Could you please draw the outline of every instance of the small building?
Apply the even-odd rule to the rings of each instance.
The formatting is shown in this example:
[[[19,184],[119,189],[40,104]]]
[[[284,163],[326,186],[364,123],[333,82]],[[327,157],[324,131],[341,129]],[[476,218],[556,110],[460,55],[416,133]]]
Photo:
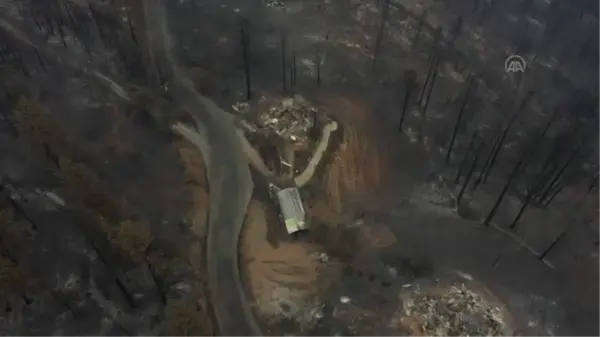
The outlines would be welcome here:
[[[290,187],[279,190],[276,194],[288,235],[298,231],[306,229],[306,213],[297,187]]]

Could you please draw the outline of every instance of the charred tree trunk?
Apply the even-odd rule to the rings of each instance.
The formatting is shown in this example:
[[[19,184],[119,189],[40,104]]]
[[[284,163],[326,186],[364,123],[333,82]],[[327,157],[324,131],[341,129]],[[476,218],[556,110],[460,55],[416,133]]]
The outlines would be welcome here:
[[[517,119],[520,114],[524,109],[524,108],[533,93],[531,91],[523,100],[520,105],[516,112],[512,115],[507,124],[503,130],[496,147],[493,152],[492,157],[488,166],[486,169],[481,182],[486,183],[489,176],[496,162],[498,157],[502,150],[507,136],[512,126]]]
[[[560,168],[554,175],[554,176],[548,185],[546,185],[538,200],[539,202],[543,204],[545,199],[552,193],[552,190],[560,179],[561,179],[564,173],[572,163],[577,157],[582,146],[584,142],[587,137],[584,136],[580,141],[577,146],[569,155],[565,162]]]
[[[566,235],[566,231],[563,231],[539,256],[539,260],[543,260],[557,245]]]
[[[403,104],[402,107],[400,120],[398,128],[398,132],[402,132],[402,128],[405,118],[407,108],[411,93],[415,85],[417,75],[414,70],[409,70],[404,73],[405,85],[406,86]]]
[[[469,156],[473,148],[474,144],[477,134],[477,132],[474,132],[470,140],[468,147],[464,156],[459,166],[457,174],[454,181],[455,184],[459,184],[458,183],[462,174],[463,169],[467,162]]]
[[[546,160],[539,170],[537,174],[537,184],[534,191],[534,200],[538,198],[538,194],[543,191],[545,186],[547,186],[553,174],[558,167],[558,154],[556,150],[549,154]]]
[[[522,216],[526,208],[532,201],[539,188],[539,183],[537,183],[533,186],[531,186],[528,190],[522,205],[509,227],[511,229],[515,229],[518,222]],[[526,157],[529,157],[529,154],[534,153],[541,143],[542,142],[551,126],[556,119],[558,110],[555,110],[546,124],[528,151]],[[527,166],[527,161],[525,161],[523,165],[523,169]]]
[[[293,52],[292,55],[292,86],[296,86],[297,80],[297,67],[296,56],[296,52]]]
[[[489,225],[490,221],[492,220],[512,181],[521,170],[527,166],[528,160],[533,152],[535,153],[543,141],[547,133],[557,116],[557,109],[550,118],[542,130],[524,154],[520,158],[510,175],[503,189],[490,213],[483,224]],[[525,209],[532,199],[536,189],[536,187],[532,187],[529,192],[519,212],[509,227],[509,228],[514,229],[518,221],[522,215]]]
[[[143,260],[154,283],[157,289],[157,292],[159,296],[160,300],[162,304],[166,304],[167,300],[166,293],[164,289],[164,287],[162,283],[159,279],[156,274],[155,268],[153,267],[151,263],[148,259],[146,255],[145,257],[144,255]]]
[[[128,10],[128,15],[129,19],[126,21],[128,21],[128,25],[130,36],[132,40],[136,46],[139,46],[138,40],[136,35],[135,30],[132,23],[130,10],[129,12]]]
[[[543,205],[544,208],[548,207],[552,201],[556,198],[564,188],[567,185],[563,182],[559,182],[555,187],[552,192],[546,200]]]
[[[40,67],[43,71],[47,71],[46,64],[46,63],[44,60],[44,59],[37,48],[34,48],[34,51]]]
[[[89,236],[89,235],[84,233],[84,237],[90,246],[97,256],[98,260],[103,266],[111,277],[115,283],[116,287],[119,289],[119,293],[121,293],[126,303],[129,308],[138,308],[134,297],[127,288],[121,278],[118,272],[112,267],[106,259],[104,255],[96,244]]]
[[[460,127],[465,109],[468,102],[471,88],[473,81],[472,77],[468,83],[466,91],[465,96],[462,103],[456,120],[451,138],[448,147],[446,154],[446,163],[449,163],[451,154],[453,148],[457,133]]]
[[[517,175],[525,159],[525,156],[522,156],[516,164],[508,177],[502,190],[497,199],[490,212],[484,221],[484,225],[489,226],[496,213],[508,190],[512,182]]]
[[[589,181],[588,186],[587,192],[588,194],[594,192],[596,189],[597,191],[599,181],[598,177],[599,175],[598,168],[596,168],[591,177]]]
[[[482,178],[481,178],[480,182],[485,184],[491,172],[492,168],[493,168],[502,149],[508,132],[508,128],[505,128],[499,136],[497,141],[492,149],[490,160],[488,165],[484,169]]]
[[[282,78],[282,87],[283,93],[287,91],[287,72],[286,51],[286,42],[285,33],[281,32],[280,43],[281,62]]]
[[[431,84],[424,102],[424,106],[421,113],[423,121],[424,122],[426,118],[427,109],[429,104],[432,93],[435,87],[435,83],[437,78],[439,62],[440,62],[439,58],[437,58],[435,63],[434,70],[432,75]]]
[[[479,186],[483,179],[483,175],[484,175],[489,165],[494,152],[498,144],[500,137],[497,137],[494,141],[490,150],[489,154],[486,159],[477,177],[474,182],[472,189],[475,190]]]
[[[319,85],[320,87],[321,81],[321,60],[320,56],[317,56],[316,61],[317,59],[316,66],[316,77],[317,85]]]
[[[247,35],[243,29],[241,29],[241,38],[242,50],[244,66],[245,75],[246,93],[246,97],[247,101],[251,101],[252,97],[251,84],[251,77],[249,60],[248,53],[248,47],[249,39]]]
[[[437,53],[434,51],[430,60],[430,61],[426,78],[420,93],[418,101],[418,106],[421,106],[422,104],[423,99],[427,90],[429,86],[430,81],[436,65]]]
[[[535,192],[533,188],[529,189],[522,204],[518,212],[512,222],[509,226],[509,229],[514,230],[516,227],[525,210],[532,200]]]
[[[9,192],[9,195],[7,195],[6,200],[10,203],[16,214],[20,215],[22,217],[30,224],[33,231],[37,231],[38,227],[36,223],[29,215],[24,207],[16,200],[10,196],[10,192],[16,193],[19,197],[19,198],[27,203],[28,200],[14,184],[10,183],[8,178],[2,178],[8,182],[4,183],[4,182],[0,183],[0,191],[5,190]]]
[[[535,180],[535,184],[528,189],[524,200],[522,205],[514,219],[509,227],[511,229],[515,229],[517,225],[525,210],[536,197],[536,196],[539,191],[543,186],[546,181],[546,177],[538,174],[538,179]]]
[[[481,152],[484,147],[485,142],[483,139],[478,146],[476,150],[472,164],[468,172],[463,185],[461,189],[457,198],[457,208],[463,196],[474,172],[475,170],[480,157]]]

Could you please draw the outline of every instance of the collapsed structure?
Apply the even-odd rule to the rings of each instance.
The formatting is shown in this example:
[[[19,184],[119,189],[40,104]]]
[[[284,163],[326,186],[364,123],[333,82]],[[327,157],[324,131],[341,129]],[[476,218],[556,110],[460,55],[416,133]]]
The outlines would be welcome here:
[[[291,234],[300,230],[306,229],[306,214],[298,188],[306,184],[312,177],[315,171],[328,147],[331,133],[337,129],[337,123],[325,114],[320,112],[300,95],[296,94],[292,97],[286,97],[280,100],[269,100],[263,97],[259,103],[258,107],[253,107],[245,102],[237,102],[232,107],[237,114],[239,124],[248,138],[254,140],[262,157],[276,156],[266,161],[271,167],[262,161],[261,166],[269,170],[268,175],[278,179],[270,179],[269,188],[280,208],[287,232]],[[305,163],[296,159],[309,158]],[[321,138],[316,142],[320,130]],[[304,166],[303,171],[298,168]]]

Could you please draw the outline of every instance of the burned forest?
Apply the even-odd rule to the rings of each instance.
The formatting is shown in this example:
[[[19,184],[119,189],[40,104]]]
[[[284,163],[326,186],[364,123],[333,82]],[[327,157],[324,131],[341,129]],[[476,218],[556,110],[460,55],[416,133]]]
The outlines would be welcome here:
[[[580,0],[69,0],[0,0],[0,335],[374,335],[598,335],[599,163],[599,2]]]

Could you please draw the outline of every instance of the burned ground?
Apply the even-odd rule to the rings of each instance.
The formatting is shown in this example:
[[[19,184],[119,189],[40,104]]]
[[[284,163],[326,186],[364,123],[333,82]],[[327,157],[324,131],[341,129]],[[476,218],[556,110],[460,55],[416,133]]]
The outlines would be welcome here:
[[[333,334],[433,333],[438,330],[422,330],[429,322],[396,318],[402,290],[447,279],[447,270],[469,275],[514,317],[513,332],[529,334],[597,334],[598,300],[598,177],[597,136],[598,10],[585,1],[281,1],[185,1],[167,3],[178,60],[193,76],[196,87],[226,109],[240,101],[299,94],[341,125],[313,181],[302,189],[312,226],[309,240],[293,241],[284,234],[274,204],[259,185],[247,213],[241,248],[243,277],[265,332]],[[171,123],[187,119],[168,94],[169,74],[152,66],[145,39],[143,11],[138,1],[17,1],[0,1],[0,73],[4,82],[0,102],[0,179],[2,183],[0,281],[3,310],[0,329],[4,334],[212,334],[217,331],[207,299],[204,243],[210,189],[202,158],[196,149],[169,131]],[[512,53],[524,57],[528,66],[524,74],[506,74],[503,61]],[[378,331],[374,319],[348,330],[338,330],[352,317],[375,317],[397,324]]]

